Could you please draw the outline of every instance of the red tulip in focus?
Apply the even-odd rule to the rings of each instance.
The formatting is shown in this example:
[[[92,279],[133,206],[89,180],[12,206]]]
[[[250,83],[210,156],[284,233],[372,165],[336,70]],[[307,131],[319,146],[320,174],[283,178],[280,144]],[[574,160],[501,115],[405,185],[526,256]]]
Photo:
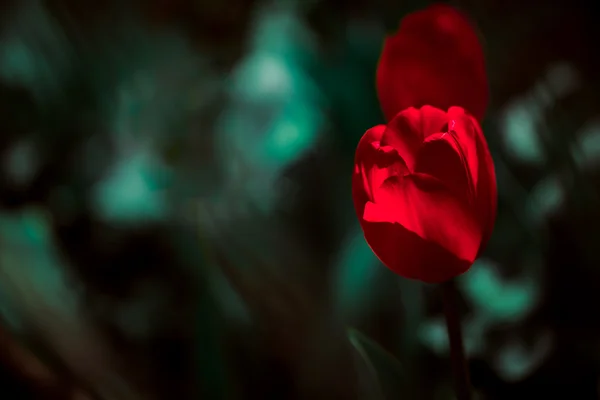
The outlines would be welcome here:
[[[489,239],[495,222],[497,194],[494,166],[487,144],[477,120],[459,107],[452,107],[446,112],[430,106],[419,108],[409,108],[399,113],[387,126],[379,125],[368,130],[359,142],[355,157],[355,167],[352,186],[355,208],[367,242],[378,257],[386,266],[401,276],[431,283],[442,282],[467,271]]]
[[[377,69],[376,81],[379,100],[385,117],[388,122],[399,112],[409,107],[418,107],[429,105],[445,110],[453,106],[463,107],[479,121],[483,119],[488,103],[489,90],[483,51],[474,28],[466,17],[455,9],[446,5],[434,5],[425,9],[408,15],[401,22],[398,32],[386,38]]]

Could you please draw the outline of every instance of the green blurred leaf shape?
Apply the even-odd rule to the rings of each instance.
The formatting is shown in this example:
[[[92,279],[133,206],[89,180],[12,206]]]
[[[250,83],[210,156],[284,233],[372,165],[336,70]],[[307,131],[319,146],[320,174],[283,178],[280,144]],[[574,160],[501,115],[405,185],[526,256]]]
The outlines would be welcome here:
[[[66,278],[62,268],[62,261],[54,243],[50,228],[48,215],[39,209],[30,209],[18,214],[0,214],[0,272],[7,278],[5,282],[0,282],[0,286],[5,283],[10,286],[12,281],[35,289],[36,293],[42,295],[47,306],[63,310],[73,311],[76,303],[74,293],[64,290]],[[21,301],[25,303],[35,300],[29,298],[28,290],[18,294],[23,298],[12,300],[17,302]],[[14,303],[18,308],[24,304]]]
[[[302,101],[295,101],[288,105],[274,122],[266,137],[264,155],[266,160],[270,160],[275,166],[286,165],[292,162],[312,148],[316,141],[321,128],[324,124],[325,120],[324,116],[310,103]]]
[[[350,21],[347,27],[345,39],[338,46],[339,56],[326,63],[321,62],[316,70],[317,75],[321,85],[331,98],[331,111],[334,115],[336,125],[338,126],[340,143],[349,154],[353,154],[357,142],[367,129],[383,122],[383,118],[377,98],[374,80],[381,44],[384,37],[383,28],[376,22],[362,18],[358,21]]]
[[[596,120],[591,120],[577,133],[577,141],[572,150],[573,156],[578,165],[583,168],[596,168],[600,163],[600,121]]]
[[[210,273],[210,281],[213,295],[216,303],[223,314],[223,318],[229,323],[236,326],[249,326],[252,321],[249,308],[240,294],[231,284],[229,280],[219,271],[215,269],[217,271]]]
[[[577,70],[570,64],[560,62],[550,66],[545,76],[533,85],[526,95],[515,100],[505,108],[503,117],[501,121],[505,148],[511,155],[520,161],[531,165],[540,166],[547,161],[546,153],[539,128],[540,123],[544,120],[544,116],[554,105],[558,101],[578,89],[581,81]]]
[[[102,93],[103,106],[110,122],[112,135],[119,149],[126,148],[136,141],[157,141],[168,142],[190,133],[189,114],[205,107],[213,97],[222,82],[206,64],[204,59],[193,51],[181,37],[173,34],[147,32],[132,25],[120,34],[126,37],[117,47],[114,43],[107,44],[106,54],[100,53],[102,63],[108,66],[104,71],[88,71],[100,76],[112,71],[112,79],[117,80],[110,85],[111,90],[98,89]],[[198,136],[205,133],[195,131]]]
[[[67,76],[73,56],[69,43],[62,29],[44,8],[41,1],[30,1],[21,3],[14,11],[5,30],[7,34],[0,44],[0,77],[7,80],[27,87],[40,99],[50,93],[54,94],[60,91],[61,84]]]
[[[229,103],[219,117],[216,125],[217,149],[221,152],[226,183],[241,189],[243,195],[260,205],[268,212],[284,190],[278,184],[281,169],[298,160],[314,148],[327,121],[323,109],[321,91],[312,78],[306,62],[311,55],[312,40],[308,30],[292,9],[282,7],[257,14],[250,51],[234,70],[228,83]]]
[[[564,204],[565,198],[563,187],[557,176],[553,175],[550,175],[538,182],[530,191],[527,207],[527,212],[528,216],[533,222],[538,223],[543,222],[547,217],[555,212]]]
[[[496,354],[493,365],[496,370],[505,381],[514,382],[525,378],[537,368],[547,357],[553,345],[553,338],[549,332],[542,332],[532,346],[527,346],[518,340],[512,339],[499,348]]]
[[[419,338],[422,343],[435,353],[439,355],[445,355],[449,353],[449,349],[447,333],[445,322],[443,318],[439,317],[425,322],[419,327]],[[473,317],[463,321],[463,336],[465,351],[468,356],[473,356],[481,353],[484,347],[484,334],[487,327],[487,322],[484,318],[478,317]]]
[[[359,368],[359,378],[361,381],[365,398],[371,400],[390,400],[402,398],[408,388],[406,377],[401,364],[395,357],[384,349],[374,341],[355,329],[349,327],[348,332],[348,337],[351,344],[362,361],[365,368]]]
[[[545,76],[536,83],[531,90],[532,100],[535,100],[536,109],[540,112],[545,112],[559,100],[572,93],[579,88],[581,81],[578,71],[571,65],[565,62],[560,62],[549,66]]]
[[[524,163],[535,165],[541,165],[546,161],[546,157],[537,126],[538,120],[536,105],[533,99],[526,97],[514,101],[505,109],[502,121],[501,119],[503,140],[505,148],[511,156]]]
[[[558,62],[549,67],[546,74],[546,85],[556,99],[562,98],[572,93],[578,89],[582,81],[579,72],[574,67],[574,66],[565,62]]]
[[[379,269],[383,270],[383,267],[377,265],[377,259],[368,245],[365,240],[362,230],[357,226],[348,241],[342,246],[336,270],[338,274],[335,285],[336,301],[338,312],[346,319],[350,319],[361,315],[368,310],[373,298],[374,293],[377,289],[374,283]]]
[[[224,127],[232,132],[234,138],[246,152],[252,152],[253,162],[263,164],[268,168],[280,168],[295,160],[309,150],[315,142],[325,119],[319,103],[323,100],[319,89],[309,75],[303,60],[308,53],[305,43],[312,42],[307,29],[291,10],[267,11],[258,19],[251,52],[234,71],[231,90],[234,97],[240,101],[239,107],[233,107],[223,118]],[[263,139],[257,141],[257,135]]]
[[[0,320],[2,324],[6,324],[10,330],[15,331],[21,331],[23,328],[23,321],[22,317],[18,312],[18,308],[14,304],[14,299],[11,299],[8,293],[0,286]]]
[[[132,222],[152,220],[159,220],[165,217],[168,211],[164,192],[165,184],[169,182],[169,171],[147,152],[140,152],[129,157],[124,157],[113,169],[104,180],[94,187],[94,205],[97,212],[106,220]]]
[[[85,311],[81,306],[78,289],[67,273],[60,254],[56,247],[50,225],[49,215],[40,209],[31,208],[17,214],[0,214],[0,285],[10,297],[10,303],[29,328],[34,327],[35,331],[43,332],[43,340],[59,357],[70,368],[83,380],[92,385],[94,389],[105,391],[108,397],[119,396],[134,399],[138,398],[124,379],[110,369],[112,365],[101,353],[106,350],[105,343],[97,343],[98,338],[85,320]]]
[[[11,181],[17,184],[25,185],[31,181],[38,168],[38,161],[35,147],[30,141],[22,140],[13,146],[6,155],[6,157],[3,161],[8,176]]]
[[[251,47],[255,50],[259,49],[280,54],[287,58],[298,60],[307,59],[314,53],[315,43],[315,38],[311,31],[305,25],[297,9],[293,6],[273,7],[266,6],[260,12],[256,14],[258,17],[253,30],[254,34],[251,40]]]
[[[540,288],[535,279],[531,277],[524,277],[519,280],[505,281],[499,276],[496,265],[490,259],[478,259],[468,273],[463,275],[459,281],[464,294],[471,302],[478,312],[483,313],[485,317],[498,323],[505,322],[515,322],[526,316],[538,302],[540,294]]]

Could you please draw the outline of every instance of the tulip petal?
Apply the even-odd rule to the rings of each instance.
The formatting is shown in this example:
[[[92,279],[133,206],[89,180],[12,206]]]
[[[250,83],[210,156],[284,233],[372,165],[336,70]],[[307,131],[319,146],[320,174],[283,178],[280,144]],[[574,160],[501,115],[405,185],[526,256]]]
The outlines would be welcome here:
[[[448,130],[455,132],[456,136],[464,157],[469,168],[474,187],[477,187],[479,175],[479,155],[477,150],[478,142],[482,139],[478,136],[482,134],[478,122],[471,116],[465,113],[464,109],[457,107],[451,107],[448,111]]]
[[[397,33],[386,38],[378,65],[376,77],[378,97],[386,118],[389,122],[399,111],[411,106],[418,107],[429,105],[445,110],[452,106],[457,105],[469,110],[480,122],[485,114],[489,97],[489,91],[483,50],[476,32],[467,17],[452,7],[445,5],[435,5],[410,14],[403,18]]]
[[[361,139],[357,148],[355,159],[355,164],[352,184],[353,198],[357,215],[362,217],[365,202],[374,200],[373,189],[379,187],[389,177],[397,174],[401,174],[407,171],[405,164],[398,154],[396,150],[389,146],[380,146],[380,140],[386,127],[382,124],[373,128],[369,129]]]
[[[470,172],[476,199],[475,203],[475,210],[477,214],[484,231],[482,243],[486,243],[489,239],[491,235],[496,215],[497,203],[497,189],[495,171],[493,161],[483,132],[479,124],[475,118],[469,115],[460,107],[452,107],[447,111],[451,122],[449,128],[453,125],[457,138],[466,160]]]
[[[465,204],[473,204],[474,200],[474,189],[471,183],[469,168],[465,161],[461,156],[461,151],[459,145],[452,132],[438,133],[428,137],[419,152],[415,168],[415,172],[425,173],[439,179],[452,192],[454,196],[465,202]]]
[[[430,106],[425,106],[420,109],[411,107],[397,114],[389,124],[383,135],[381,141],[382,145],[389,145],[396,149],[405,162],[410,171],[413,171],[418,151],[425,138],[433,133],[440,132],[448,120],[447,114],[443,111]]]
[[[401,225],[393,223],[372,223],[363,221],[362,225],[366,240],[374,253],[384,265],[397,274],[409,279],[414,279],[429,283],[437,283],[445,281],[468,270],[472,263],[468,261],[459,259],[454,255],[435,243],[427,242],[414,233],[409,231]]]
[[[482,243],[480,247],[480,255],[491,236],[493,229],[497,211],[497,185],[494,164],[486,142],[482,132],[480,131],[482,139],[478,141],[477,147],[479,163],[478,180],[476,188],[477,198],[475,211],[480,219],[483,229]]]
[[[481,241],[481,231],[478,223],[469,206],[454,196],[441,181],[426,174],[415,174],[402,177],[389,177],[382,186],[375,191],[375,201],[366,203],[363,217],[365,222],[398,224],[427,242],[435,243],[453,255],[458,259],[472,264],[478,252]]]

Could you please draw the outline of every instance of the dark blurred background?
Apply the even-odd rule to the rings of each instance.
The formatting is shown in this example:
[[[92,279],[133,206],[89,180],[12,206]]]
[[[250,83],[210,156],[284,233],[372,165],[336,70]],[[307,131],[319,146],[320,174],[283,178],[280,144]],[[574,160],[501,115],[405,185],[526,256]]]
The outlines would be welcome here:
[[[403,16],[431,3],[415,0],[96,0],[4,0],[0,2],[0,399],[147,399],[398,399],[451,400],[453,392],[439,288],[399,278],[382,266],[365,243],[352,208],[350,181],[355,145],[366,129],[383,122],[374,87],[376,63],[385,33],[394,30]],[[578,0],[532,1],[455,1],[477,24],[486,53],[493,102],[483,124],[496,166],[499,192],[498,218],[490,245],[470,271],[459,279],[461,313],[472,381],[479,399],[561,398],[583,400],[600,398],[600,171],[600,68],[597,2]]]

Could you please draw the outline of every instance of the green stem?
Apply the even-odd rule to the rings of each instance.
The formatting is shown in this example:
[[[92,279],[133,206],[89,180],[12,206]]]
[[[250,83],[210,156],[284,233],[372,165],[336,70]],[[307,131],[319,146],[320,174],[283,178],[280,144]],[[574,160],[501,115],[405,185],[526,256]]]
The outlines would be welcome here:
[[[471,400],[471,389],[469,377],[468,367],[465,356],[463,342],[460,317],[458,311],[456,303],[457,293],[455,283],[452,279],[441,284],[443,293],[444,311],[449,342],[451,360],[457,400]]]

